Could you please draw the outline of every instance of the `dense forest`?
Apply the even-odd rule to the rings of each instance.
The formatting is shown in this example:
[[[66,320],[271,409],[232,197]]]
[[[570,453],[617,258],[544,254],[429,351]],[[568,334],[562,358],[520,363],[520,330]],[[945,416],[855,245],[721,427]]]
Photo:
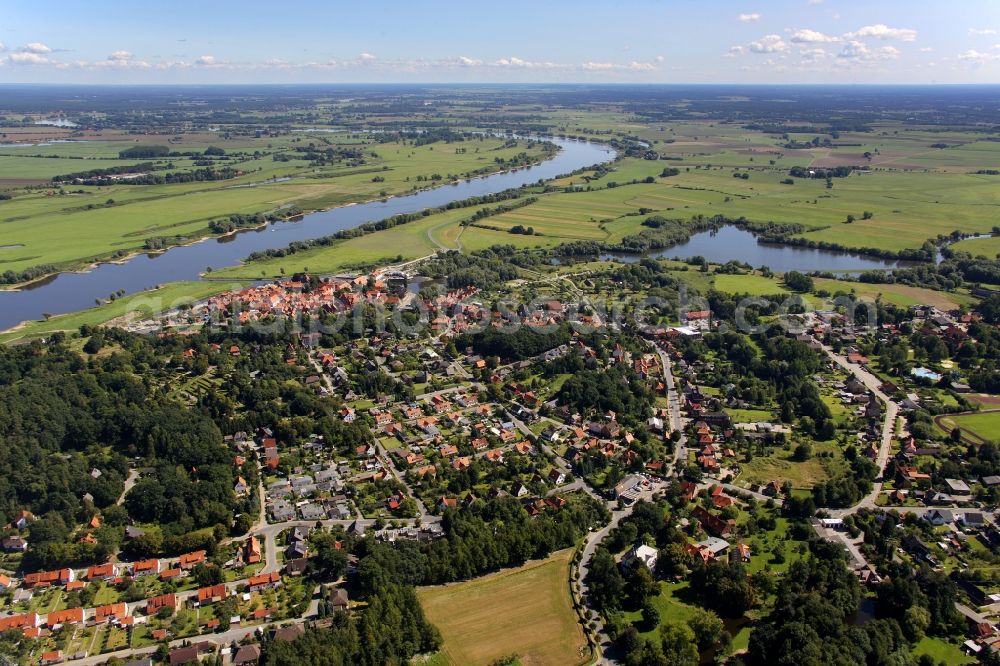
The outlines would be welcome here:
[[[116,546],[112,532],[97,533],[98,545],[71,542],[72,526],[85,522],[99,510],[105,514],[105,524],[122,524],[129,518],[116,505],[128,467],[128,458],[141,457],[159,470],[158,478],[143,480],[126,496],[125,507],[136,520],[161,523],[164,533],[178,535],[194,529],[229,523],[234,505],[232,460],[223,446],[221,432],[208,416],[171,400],[138,372],[163,366],[147,342],[132,338],[130,348],[83,358],[56,337],[53,343],[0,348],[0,446],[3,452],[0,476],[0,520],[7,523],[18,510],[30,510],[39,518],[31,525],[29,558],[41,566],[96,560]],[[90,338],[105,338],[99,331]]]

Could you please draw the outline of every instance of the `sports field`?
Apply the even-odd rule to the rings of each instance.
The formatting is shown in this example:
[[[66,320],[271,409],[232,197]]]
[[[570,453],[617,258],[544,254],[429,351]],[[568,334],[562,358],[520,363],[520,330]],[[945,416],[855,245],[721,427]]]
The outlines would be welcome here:
[[[459,584],[421,588],[418,595],[429,620],[440,630],[443,638],[442,655],[454,666],[486,666],[503,657],[516,655],[524,666],[568,666],[589,663],[591,654],[571,602],[568,578],[573,549],[565,549],[542,561],[533,561],[519,568],[507,570]]]
[[[942,425],[955,426],[959,427],[964,434],[974,436],[977,440],[1000,442],[1000,410],[973,414],[966,414],[942,418]]]

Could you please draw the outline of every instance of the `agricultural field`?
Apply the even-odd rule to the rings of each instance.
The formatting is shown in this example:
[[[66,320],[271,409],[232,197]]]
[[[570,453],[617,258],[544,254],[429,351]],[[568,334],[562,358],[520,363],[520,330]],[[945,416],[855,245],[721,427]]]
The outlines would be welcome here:
[[[945,311],[955,309],[963,305],[969,305],[975,300],[967,295],[899,284],[873,284],[844,280],[835,280],[824,278],[814,278],[815,289],[825,290],[833,294],[840,292],[851,293],[860,298],[874,300],[878,299],[902,307],[908,307],[919,304],[931,305]]]
[[[441,632],[443,639],[442,655],[453,665],[487,665],[505,656],[516,655],[525,666],[568,666],[590,662],[590,653],[571,601],[568,579],[573,550],[568,549],[554,554],[545,560],[532,562],[518,568],[503,571],[463,583],[419,589],[418,594],[428,618]]]

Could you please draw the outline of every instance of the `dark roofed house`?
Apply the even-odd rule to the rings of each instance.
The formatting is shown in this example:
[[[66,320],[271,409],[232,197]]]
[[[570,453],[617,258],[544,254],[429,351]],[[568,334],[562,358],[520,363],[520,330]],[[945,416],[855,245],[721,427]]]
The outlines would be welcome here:
[[[260,658],[261,654],[260,646],[256,644],[245,645],[240,646],[233,658],[232,662],[233,666],[242,666],[250,664],[256,664]]]
[[[331,591],[329,597],[329,601],[333,609],[339,611],[347,611],[349,604],[349,596],[346,590],[342,588],[338,588]]]
[[[308,566],[308,558],[297,558],[297,559],[286,560],[284,567],[285,573],[291,576],[300,576],[304,574]]]
[[[198,662],[203,655],[208,654],[215,651],[215,644],[207,641],[203,641],[187,646],[177,648],[169,653],[169,665],[174,666],[181,664],[194,663]]]
[[[276,629],[272,632],[272,639],[288,642],[294,641],[306,633],[302,624],[293,624]]]

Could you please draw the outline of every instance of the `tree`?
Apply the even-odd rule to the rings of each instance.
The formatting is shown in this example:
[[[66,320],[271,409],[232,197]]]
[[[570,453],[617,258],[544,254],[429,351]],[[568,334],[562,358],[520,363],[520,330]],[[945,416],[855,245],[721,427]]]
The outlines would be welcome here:
[[[89,354],[95,354],[101,351],[104,345],[104,336],[99,332],[92,335],[85,344],[83,348],[83,351]]]
[[[691,577],[691,587],[700,594],[706,606],[727,617],[740,617],[755,604],[755,592],[742,564],[737,562],[725,563],[716,561],[702,568],[697,568]]]
[[[672,622],[661,626],[660,632],[663,654],[671,666],[696,666],[699,662],[699,655],[696,645],[694,633],[687,624]]]
[[[661,620],[661,614],[657,607],[648,599],[642,606],[641,612],[643,623],[647,631],[651,631],[658,626]]]
[[[197,582],[199,587],[206,587],[220,584],[225,582],[225,576],[222,569],[217,566],[198,563],[192,570],[192,575]]]
[[[625,582],[611,553],[604,546],[599,546],[591,560],[590,566],[585,581],[589,589],[589,597],[592,604],[600,611],[619,609],[625,589]]]
[[[634,605],[641,606],[650,598],[659,594],[660,590],[660,583],[654,579],[650,571],[644,564],[639,563],[634,566],[628,580],[627,592]]]
[[[700,609],[696,609],[695,613],[687,622],[693,633],[699,649],[703,651],[715,645],[718,641],[723,631],[724,627],[722,620],[712,611]]]
[[[915,643],[919,642],[924,636],[926,631],[931,623],[931,616],[929,611],[921,605],[913,605],[905,610],[902,626],[904,632],[910,642]]]
[[[797,271],[790,271],[784,274],[784,284],[790,289],[797,292],[811,292],[814,286],[813,279],[809,276]]]
[[[684,548],[683,544],[679,543],[672,543],[659,550],[656,562],[656,572],[659,577],[664,578],[672,578],[686,574],[693,561],[691,556]]]

